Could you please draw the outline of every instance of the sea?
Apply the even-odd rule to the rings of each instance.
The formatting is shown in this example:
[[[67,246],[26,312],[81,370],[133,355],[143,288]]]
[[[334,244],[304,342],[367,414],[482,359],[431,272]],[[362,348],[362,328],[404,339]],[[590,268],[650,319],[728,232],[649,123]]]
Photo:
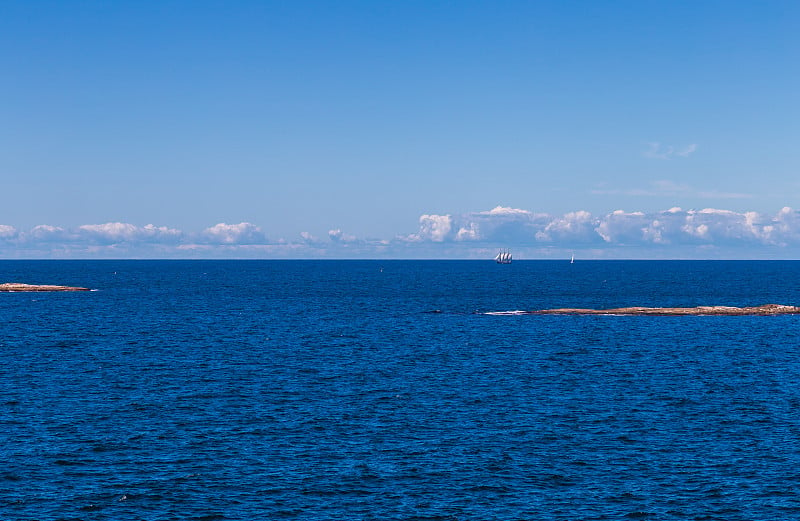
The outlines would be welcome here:
[[[556,316],[490,313],[564,307],[666,306],[800,304],[800,261],[574,261],[566,260],[496,264],[492,261],[384,260],[257,261],[217,260],[0,261],[0,282],[85,286],[94,291],[70,293],[0,293],[0,520],[20,520],[779,520],[800,519],[800,316]]]

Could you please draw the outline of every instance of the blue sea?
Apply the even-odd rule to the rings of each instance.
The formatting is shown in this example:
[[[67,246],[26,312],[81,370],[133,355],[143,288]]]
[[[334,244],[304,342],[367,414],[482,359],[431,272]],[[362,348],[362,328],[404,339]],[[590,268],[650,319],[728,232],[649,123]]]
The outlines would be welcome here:
[[[595,316],[487,315],[482,313],[560,307],[587,307],[800,304],[800,261],[515,261],[511,266],[479,261],[106,261],[0,261],[0,281],[85,286],[97,291],[76,293],[0,293],[0,519],[5,520],[770,520],[800,519],[800,316]]]

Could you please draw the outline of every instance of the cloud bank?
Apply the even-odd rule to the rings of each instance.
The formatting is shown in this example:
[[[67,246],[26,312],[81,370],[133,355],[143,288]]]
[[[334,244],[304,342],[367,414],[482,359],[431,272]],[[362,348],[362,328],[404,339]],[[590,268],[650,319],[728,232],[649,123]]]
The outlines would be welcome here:
[[[419,217],[416,230],[387,239],[365,239],[337,228],[329,230],[323,239],[305,231],[294,238],[270,239],[260,226],[246,222],[236,224],[218,223],[195,233],[163,226],[123,223],[85,224],[72,229],[43,224],[24,231],[7,224],[0,224],[0,258],[489,258],[497,248],[511,248],[523,258],[543,258],[564,256],[564,252],[582,252],[584,258],[797,258],[800,254],[800,212],[786,207],[771,215],[752,211],[742,212],[711,208],[686,210],[677,207],[657,212],[615,210],[599,216],[582,210],[555,215],[501,206],[489,210],[457,215],[424,214]]]
[[[573,211],[560,216],[535,213],[519,209],[498,207],[493,210],[458,216],[446,215],[424,215],[420,217],[419,231],[406,237],[407,241],[452,242],[495,242],[520,245],[597,246],[707,245],[750,246],[800,246],[800,212],[787,207],[772,216],[753,212],[742,213],[719,209],[684,210],[678,207],[656,213],[632,212],[617,210],[601,216],[595,216],[585,211]]]

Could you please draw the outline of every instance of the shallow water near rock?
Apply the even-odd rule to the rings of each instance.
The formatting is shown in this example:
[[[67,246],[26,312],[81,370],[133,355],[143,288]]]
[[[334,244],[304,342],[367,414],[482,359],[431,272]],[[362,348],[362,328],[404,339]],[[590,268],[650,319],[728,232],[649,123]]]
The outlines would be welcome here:
[[[591,316],[527,315],[513,311],[559,308],[750,306],[770,303],[800,305],[800,261],[575,261],[521,261],[503,266],[484,261],[1,261],[0,280],[88,287],[98,291],[74,293],[3,293],[0,301],[0,519],[314,519],[659,519],[770,520],[800,518],[800,316]]]

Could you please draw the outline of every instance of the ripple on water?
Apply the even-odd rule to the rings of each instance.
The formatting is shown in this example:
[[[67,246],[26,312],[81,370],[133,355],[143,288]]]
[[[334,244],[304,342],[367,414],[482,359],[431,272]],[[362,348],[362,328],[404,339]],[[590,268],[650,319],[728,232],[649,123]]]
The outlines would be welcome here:
[[[695,305],[700,293],[734,304],[749,287],[764,301],[800,300],[774,291],[793,292],[799,266],[756,264],[749,280],[727,264],[599,263],[579,276],[545,263],[519,264],[513,277],[477,263],[398,262],[379,275],[370,263],[124,263],[19,264],[44,279],[73,272],[77,283],[104,289],[75,300],[66,295],[33,303],[0,299],[0,320],[8,325],[0,353],[0,441],[6,464],[0,471],[0,510],[8,519],[554,519],[763,520],[800,518],[800,447],[794,442],[800,429],[800,355],[795,317],[712,317],[703,321],[668,317],[581,317],[473,314],[474,309],[539,309],[562,306]]]

